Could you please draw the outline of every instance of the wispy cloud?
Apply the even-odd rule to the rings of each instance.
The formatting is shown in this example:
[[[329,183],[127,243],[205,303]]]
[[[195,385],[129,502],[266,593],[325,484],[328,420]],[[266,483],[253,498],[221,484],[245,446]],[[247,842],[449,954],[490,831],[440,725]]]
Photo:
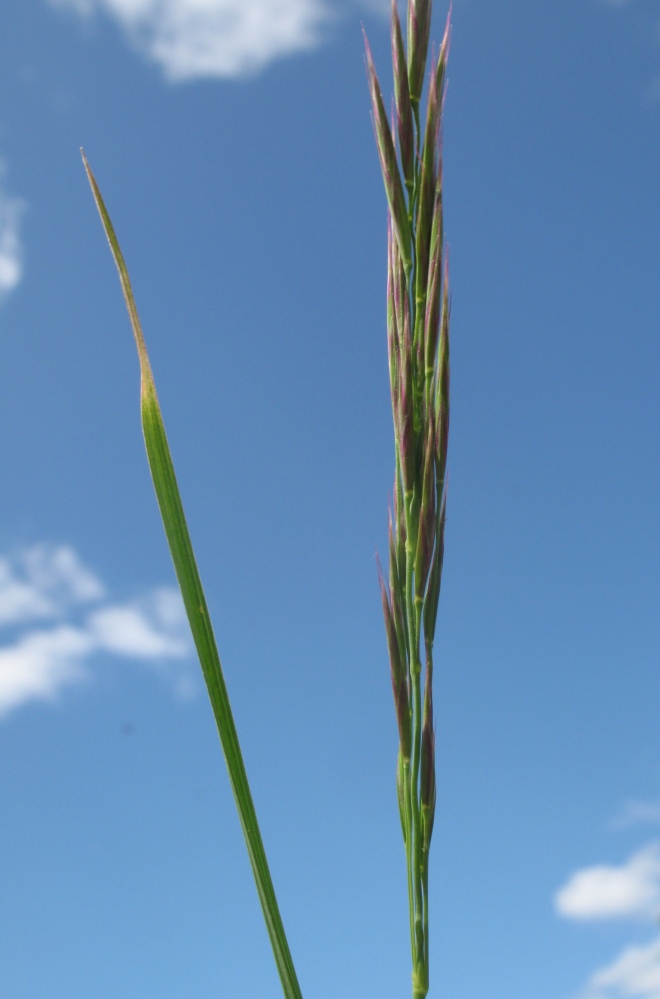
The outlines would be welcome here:
[[[577,871],[555,895],[556,910],[563,916],[574,919],[585,920],[620,918],[654,918],[660,907],[660,844],[652,843],[633,855],[622,866],[599,865]]]
[[[645,945],[627,947],[613,963],[597,971],[590,979],[585,989],[580,995],[579,999],[660,999],[660,936]]]
[[[20,236],[20,223],[25,203],[20,199],[7,193],[4,184],[4,180],[6,173],[6,164],[0,158],[0,302],[17,286],[21,279],[23,254]]]
[[[38,545],[11,556],[0,556],[0,717],[33,700],[54,701],[65,687],[89,678],[91,662],[102,653],[155,664],[185,662],[190,652],[188,631],[179,594],[171,588],[156,589],[129,603],[116,603],[109,599],[102,583],[81,561],[71,547]],[[176,688],[183,694],[189,690],[191,678],[179,670],[173,677]]]
[[[638,801],[634,800],[626,802],[621,811],[613,820],[611,824],[613,828],[621,829],[640,824],[660,824],[660,802],[654,801]]]
[[[134,47],[149,59],[159,65],[168,79],[178,81],[209,77],[231,78],[255,73],[277,58],[313,49],[321,43],[327,28],[338,15],[329,0],[49,0],[53,6],[69,9],[87,18],[101,12],[117,22]]]

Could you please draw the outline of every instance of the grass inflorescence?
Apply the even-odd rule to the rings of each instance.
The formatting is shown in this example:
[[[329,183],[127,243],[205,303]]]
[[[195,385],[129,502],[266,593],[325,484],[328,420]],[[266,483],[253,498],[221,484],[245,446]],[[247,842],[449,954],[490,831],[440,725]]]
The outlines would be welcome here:
[[[441,133],[450,27],[449,17],[437,60],[430,70],[425,115],[422,123],[420,108],[429,47],[432,0],[408,0],[406,46],[396,4],[393,0],[391,23],[395,110],[390,124],[367,40],[366,55],[375,135],[388,204],[387,335],[395,446],[393,505],[389,521],[389,578],[378,568],[399,737],[397,790],[407,865],[412,961],[413,999],[424,999],[429,989],[428,866],[436,799],[433,693],[433,650],[443,562],[446,507],[446,471],[449,419],[449,289],[447,257],[444,247]]]

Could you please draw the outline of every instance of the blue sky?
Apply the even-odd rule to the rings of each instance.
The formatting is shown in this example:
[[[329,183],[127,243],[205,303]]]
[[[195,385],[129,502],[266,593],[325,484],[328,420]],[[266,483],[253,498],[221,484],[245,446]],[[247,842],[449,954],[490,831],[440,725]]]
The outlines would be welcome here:
[[[113,267],[79,159],[83,145],[104,194],[129,265],[284,920],[306,999],[410,994],[405,868],[394,789],[396,736],[374,554],[385,549],[392,448],[385,341],[386,208],[370,121],[361,29],[365,25],[385,92],[391,91],[387,12],[372,0],[24,0],[0,5],[0,992],[7,999],[176,999],[230,995],[278,996],[279,988],[208,704],[183,620],[138,428],[138,363]],[[452,285],[452,419],[445,568],[437,642],[438,801],[431,868],[431,994],[442,999],[660,999],[660,599],[659,320],[660,7],[651,0],[455,0],[444,139],[446,214]],[[437,4],[432,35],[440,38],[447,8]]]

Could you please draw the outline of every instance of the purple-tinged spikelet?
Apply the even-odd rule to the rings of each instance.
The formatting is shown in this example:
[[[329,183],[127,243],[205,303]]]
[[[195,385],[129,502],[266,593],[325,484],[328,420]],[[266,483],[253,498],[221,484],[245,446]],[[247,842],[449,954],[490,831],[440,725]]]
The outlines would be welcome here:
[[[390,588],[383,575],[379,559],[377,565],[390,662],[392,687],[398,724],[401,750],[404,758],[409,758],[411,749],[411,724],[407,677],[407,671],[404,667],[400,657],[399,645],[391,603]]]
[[[368,41],[365,34],[365,46],[374,128],[384,184],[397,242],[406,273],[410,271],[412,264],[411,233],[403,187],[396,157],[396,153],[379,82],[376,73]]]
[[[404,501],[401,477],[397,475],[394,485],[394,510],[395,542],[396,556],[400,580],[405,580],[406,549],[407,532],[405,513],[405,501]]]
[[[449,403],[450,383],[450,358],[449,335],[450,303],[448,269],[448,260],[445,260],[445,270],[443,284],[443,292],[442,311],[440,327],[440,341],[438,355],[438,369],[436,389],[435,414],[437,429],[436,449],[437,477],[439,483],[444,483],[447,457],[450,413]]]
[[[451,37],[451,19],[452,9],[451,4],[448,13],[436,68],[435,79],[436,90],[440,102],[441,112],[444,105],[445,84],[446,70],[449,52]]]
[[[393,268],[393,239],[391,231],[391,222],[388,216],[388,263],[387,286],[387,330],[390,385],[393,412],[396,426],[396,416],[399,406],[399,347],[398,320],[396,309],[394,285],[396,280]]]
[[[422,848],[424,852],[428,853],[433,829],[436,797],[435,756],[435,733],[430,719],[424,725],[421,744],[421,763],[420,796],[422,808],[423,841]]]
[[[409,87],[412,103],[419,103],[422,93],[428,48],[432,8],[432,0],[409,0],[407,29],[408,39]]]
[[[436,182],[436,155],[439,119],[438,115],[439,107],[435,87],[430,87],[428,107],[422,158],[419,201],[417,220],[416,247],[416,297],[418,302],[423,303],[425,299],[428,271],[430,240],[434,209]]]
[[[435,532],[435,546],[432,566],[430,571],[424,608],[423,621],[425,648],[427,663],[432,662],[432,653],[436,624],[441,582],[444,553],[444,534],[446,515],[446,490],[440,498],[440,505]]]
[[[415,155],[413,115],[409,89],[408,71],[401,28],[397,7],[396,0],[392,0],[392,53],[398,137],[401,162],[405,183],[411,190],[414,178],[414,159]]]
[[[392,512],[390,508],[388,520],[388,531],[390,572],[389,576],[390,584],[390,603],[398,641],[400,660],[405,665],[406,681],[408,684],[408,656],[406,628],[404,611],[405,597],[405,563],[402,563],[392,518]]]
[[[424,467],[422,483],[422,494],[419,517],[419,524],[415,562],[415,596],[418,601],[423,601],[433,552],[436,519],[435,498],[435,462],[434,458],[435,442],[434,420],[429,414],[424,454]]]
[[[407,295],[404,299],[404,317],[403,336],[401,346],[401,360],[399,393],[400,405],[399,410],[398,443],[404,491],[409,494],[413,493],[416,477],[416,441],[415,437],[412,339]]]
[[[427,669],[424,700],[423,723],[421,742],[420,793],[420,802],[424,819],[424,837],[423,848],[427,851],[430,844],[435,809],[436,791],[435,766],[435,730],[434,726],[432,684],[433,674],[432,660],[427,660]]]
[[[442,181],[440,173],[437,178],[430,243],[430,254],[426,298],[426,309],[424,322],[425,328],[424,338],[425,346],[425,374],[427,378],[431,377],[435,369],[435,360],[438,347],[439,333],[440,304],[442,289],[442,261],[443,257],[442,236]]]
[[[423,806],[429,807],[434,803],[435,795],[435,778],[434,751],[435,737],[431,719],[427,719],[424,725],[422,736],[421,771],[421,781],[420,785],[421,795],[421,802]]]
[[[392,275],[391,287],[399,335],[399,347],[400,349],[405,319],[405,313],[407,309],[409,316],[409,304],[407,292],[406,274],[396,238],[392,237],[392,217],[388,215],[388,255],[391,261]]]

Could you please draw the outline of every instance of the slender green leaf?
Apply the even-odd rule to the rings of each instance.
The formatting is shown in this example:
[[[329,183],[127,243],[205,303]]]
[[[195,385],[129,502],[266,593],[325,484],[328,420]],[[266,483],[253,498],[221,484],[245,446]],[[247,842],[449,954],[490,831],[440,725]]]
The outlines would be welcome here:
[[[141,373],[141,418],[148,460],[169,546],[216,721],[232,788],[268,932],[286,999],[302,999],[300,990],[278,907],[249,786],[208,610],[186,522],[145,343],[139,320],[128,273],[110,218],[91,170],[83,152],[83,162],[119,274],[122,288],[138,350]]]

